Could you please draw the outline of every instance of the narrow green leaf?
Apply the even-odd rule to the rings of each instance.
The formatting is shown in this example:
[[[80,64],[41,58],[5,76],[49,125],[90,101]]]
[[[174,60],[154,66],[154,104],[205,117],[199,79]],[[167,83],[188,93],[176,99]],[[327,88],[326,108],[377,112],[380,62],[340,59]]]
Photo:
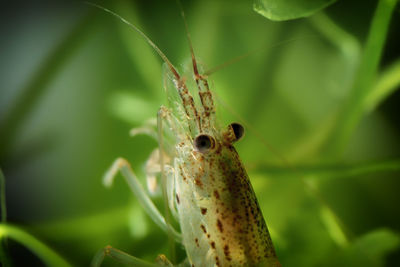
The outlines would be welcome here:
[[[383,101],[391,94],[395,92],[395,90],[399,88],[400,84],[400,60],[398,60],[395,62],[385,70],[382,73],[378,78],[373,88],[367,97],[365,104],[365,108],[367,111],[371,111]]]
[[[363,236],[354,243],[354,249],[362,251],[370,257],[379,260],[387,253],[394,250],[398,247],[400,243],[400,239],[398,234],[394,233],[391,229],[377,229]]]
[[[350,138],[354,130],[365,113],[364,107],[366,99],[372,91],[374,82],[376,78],[390,23],[390,22],[397,0],[379,0],[368,35],[366,44],[361,59],[360,65],[347,102],[344,106],[338,118],[337,128],[331,134],[331,138],[327,141],[328,150],[333,156],[342,153]]]
[[[358,40],[354,36],[347,32],[336,23],[328,16],[324,13],[318,13],[310,18],[309,21],[315,29],[319,31],[319,33],[339,49],[342,53],[345,58],[348,62],[348,64],[352,70],[353,68],[358,62],[361,50],[361,46]]]
[[[332,239],[337,245],[341,247],[345,247],[348,246],[349,242],[348,238],[341,224],[336,215],[332,210],[327,208],[323,206],[321,209],[321,218],[327,229]]]
[[[277,21],[281,21],[295,19],[309,16],[326,7],[330,5],[337,0],[255,0],[253,6],[254,10],[260,14],[271,20]]]
[[[325,266],[363,266],[367,267],[385,266],[385,259],[386,255],[398,248],[400,243],[400,239],[398,234],[389,229],[382,228],[374,230],[356,239],[352,244],[337,254],[333,256]]]
[[[36,255],[48,266],[67,267],[72,266],[68,262],[59,256],[59,255],[46,245],[28,233],[22,230],[15,226],[4,224],[0,224],[0,240],[6,237],[8,237],[15,240],[23,245],[33,252]]]
[[[400,170],[400,159],[391,159],[393,160],[376,161],[374,162],[362,163],[351,165],[327,165],[305,166],[307,165],[299,166],[293,166],[289,169],[287,166],[283,167],[278,166],[264,165],[257,166],[256,170],[267,174],[271,174],[273,177],[294,175],[303,176],[328,177],[352,177],[375,173],[381,172],[398,171]]]

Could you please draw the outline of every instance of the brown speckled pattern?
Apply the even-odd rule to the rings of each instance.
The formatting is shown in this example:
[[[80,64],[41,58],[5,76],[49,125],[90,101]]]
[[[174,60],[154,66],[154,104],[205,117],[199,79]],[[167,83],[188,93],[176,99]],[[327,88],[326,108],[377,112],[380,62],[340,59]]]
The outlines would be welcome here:
[[[184,196],[177,205],[180,218],[184,242],[189,257],[196,266],[280,266],[277,260],[275,252],[267,227],[248,177],[235,149],[230,145],[224,145],[220,141],[217,148],[205,155],[192,150],[181,153],[189,157],[180,164],[181,172],[176,176],[177,192]],[[268,264],[261,264],[268,261]]]
[[[173,155],[169,155],[173,160],[173,168],[175,172],[175,200],[184,244],[190,263],[196,267],[223,266],[280,266],[264,219],[248,176],[240,159],[232,144],[237,140],[232,127],[220,128],[216,123],[213,99],[207,79],[198,73],[193,54],[194,76],[198,92],[199,101],[195,101],[187,88],[185,81],[176,71],[172,83],[178,92],[181,102],[172,102],[177,105],[181,104],[185,114],[174,114],[178,125],[185,125],[189,127],[179,127],[189,131],[173,131],[176,138],[176,143]],[[200,134],[210,136],[210,149],[198,151],[193,141]]]

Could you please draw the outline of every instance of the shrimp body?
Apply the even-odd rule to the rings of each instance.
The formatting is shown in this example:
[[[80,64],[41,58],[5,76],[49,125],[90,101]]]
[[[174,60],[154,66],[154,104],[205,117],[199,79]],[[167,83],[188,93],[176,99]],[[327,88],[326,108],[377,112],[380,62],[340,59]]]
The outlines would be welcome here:
[[[197,267],[224,266],[257,266],[274,267],[281,266],[278,260],[264,219],[248,176],[238,154],[232,145],[243,136],[243,127],[235,122],[226,127],[220,127],[217,123],[213,96],[206,76],[202,75],[196,61],[188,30],[187,35],[190,47],[193,75],[181,76],[177,70],[161,50],[138,28],[117,14],[103,7],[92,4],[118,18],[140,34],[165,62],[167,76],[164,80],[170,107],[161,107],[158,114],[159,165],[156,169],[160,170],[164,178],[164,192],[172,212],[178,219],[182,234],[182,240],[190,264]],[[128,163],[123,159],[117,159],[105,176],[105,184],[110,184],[118,168],[123,173],[132,189],[155,222],[169,231],[180,242],[180,237],[169,228],[150,199],[145,195]],[[100,264],[105,255],[117,255],[126,260],[126,256],[107,246],[95,262]],[[189,86],[192,92],[197,91],[197,102],[189,91]],[[129,258],[126,262],[143,262]],[[161,262],[166,263],[163,256]],[[183,8],[181,13],[184,19]],[[192,76],[193,80],[186,79]]]
[[[280,266],[265,222],[253,189],[245,169],[233,144],[243,136],[243,127],[235,122],[226,127],[219,127],[215,118],[215,111],[212,94],[209,89],[207,79],[198,73],[196,62],[194,61],[194,77],[200,100],[195,102],[186,87],[186,79],[180,78],[179,74],[172,78],[175,89],[181,100],[172,102],[182,110],[173,116],[181,116],[174,121],[179,125],[172,127],[176,140],[173,151],[170,156],[173,160],[174,178],[175,206],[177,210],[183,241],[189,261],[194,266]]]
[[[263,217],[249,179],[236,151],[232,145],[225,142],[223,135],[219,135],[214,150],[206,154],[195,151],[190,151],[191,147],[182,147],[180,153],[185,156],[176,162],[176,192],[177,206],[183,239],[187,254],[191,263],[195,266],[280,266]]]

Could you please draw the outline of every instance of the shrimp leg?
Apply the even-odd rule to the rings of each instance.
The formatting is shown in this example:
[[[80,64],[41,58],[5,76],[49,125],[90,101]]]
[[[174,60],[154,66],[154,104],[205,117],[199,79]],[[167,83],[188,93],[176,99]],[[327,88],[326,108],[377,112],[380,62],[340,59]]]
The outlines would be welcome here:
[[[137,178],[132,169],[129,163],[126,159],[122,158],[117,158],[110,168],[104,176],[103,183],[106,187],[110,187],[118,171],[120,171],[122,175],[125,179],[131,190],[138,200],[139,202],[150,217],[158,226],[166,232],[170,232],[173,236],[175,241],[181,244],[181,236],[171,225],[167,223],[165,219],[149,197]]]
[[[117,249],[110,246],[107,246],[102,249],[98,251],[98,252],[93,259],[91,263],[91,267],[100,267],[106,256],[114,259],[124,264],[129,266],[142,267],[188,267],[190,266],[186,258],[181,264],[174,265],[168,260],[166,256],[162,254],[157,256],[155,263],[151,263],[140,259],[133,256],[127,253]]]
[[[165,123],[166,124],[173,127],[172,115],[169,110],[165,107],[161,106],[157,114],[157,132],[159,147],[159,161],[161,176],[162,193],[163,193],[165,208],[165,217],[167,224],[170,222],[171,217],[171,213],[174,209],[174,183],[173,185],[174,177],[174,172],[168,172],[166,167],[168,166],[165,161],[163,153],[164,149],[163,128]],[[171,258],[174,262],[176,256],[174,240],[174,234],[171,230],[173,229],[171,228],[167,231],[168,237],[169,249]]]
[[[125,252],[122,251],[114,248],[110,246],[106,246],[97,253],[93,259],[91,263],[91,267],[100,267],[106,256],[110,257],[122,263],[130,266],[149,267],[155,267],[160,266],[159,264],[149,263],[147,262],[130,255]]]
[[[111,187],[116,176],[119,171],[125,179],[131,190],[138,200],[141,205],[154,222],[162,229],[169,234],[172,239],[179,243],[182,243],[181,235],[169,224],[169,219],[166,220],[154,204],[140,183],[127,160],[123,158],[117,158],[109,169],[105,174],[103,178],[103,184],[107,187]],[[91,266],[97,267],[101,265],[105,257],[107,256],[117,260],[127,265],[148,267],[163,266],[173,267],[170,261],[163,255],[159,255],[156,260],[157,263],[149,263],[128,254],[110,246],[106,246],[96,254],[92,261]],[[167,171],[169,166],[163,161],[162,152],[157,156],[159,157],[151,156],[150,158],[154,157],[158,159],[159,166],[153,166],[150,168],[158,169],[167,180],[173,180],[174,175],[173,171]],[[152,132],[151,127],[146,127],[146,132],[141,129],[135,129],[130,133],[133,135],[145,133],[157,138]],[[170,125],[171,122],[165,108],[161,108],[158,117],[158,122],[161,123],[161,120],[167,119]],[[158,124],[159,130],[163,129],[160,124]],[[162,150],[162,145],[158,148]],[[147,172],[147,176],[151,175]],[[149,164],[154,165],[154,163]]]

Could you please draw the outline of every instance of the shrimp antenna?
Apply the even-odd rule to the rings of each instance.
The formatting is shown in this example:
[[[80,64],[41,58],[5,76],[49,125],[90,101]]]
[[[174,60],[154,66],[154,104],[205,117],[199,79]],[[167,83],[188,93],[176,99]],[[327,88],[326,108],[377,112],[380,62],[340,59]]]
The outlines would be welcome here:
[[[202,127],[209,128],[214,123],[215,117],[215,109],[212,94],[209,89],[209,85],[208,82],[204,76],[199,74],[197,63],[196,61],[193,47],[184,10],[180,0],[177,0],[177,3],[180,9],[182,18],[184,22],[186,34],[188,42],[190,49],[193,67],[193,71],[196,84],[197,84],[198,90],[199,95],[203,109],[203,115],[202,119],[200,123],[200,130]]]
[[[138,28],[134,25],[121,16],[110,10],[104,7],[94,3],[85,1],[84,3],[85,3],[92,6],[104,11],[114,16],[129,26],[134,30],[140,34],[145,40],[159,55],[165,63],[166,63],[173,74],[178,81],[180,80],[180,76],[175,68],[168,58],[166,56],[150,38]]]
[[[177,3],[180,9],[182,18],[184,22],[186,34],[190,50],[192,60],[194,75],[195,73],[196,80],[198,80],[199,76],[199,74],[196,60],[190,34],[187,22],[186,17],[183,6],[180,0],[176,0]]]
[[[261,47],[256,49],[255,49],[246,53],[233,58],[228,60],[225,62],[210,69],[205,71],[203,75],[207,77],[216,72],[235,63],[247,58],[252,55],[264,49],[266,49],[266,47]],[[269,48],[270,49],[279,46],[292,43],[293,42],[299,39],[297,38],[292,38],[294,39],[290,39],[279,42],[267,48]]]

